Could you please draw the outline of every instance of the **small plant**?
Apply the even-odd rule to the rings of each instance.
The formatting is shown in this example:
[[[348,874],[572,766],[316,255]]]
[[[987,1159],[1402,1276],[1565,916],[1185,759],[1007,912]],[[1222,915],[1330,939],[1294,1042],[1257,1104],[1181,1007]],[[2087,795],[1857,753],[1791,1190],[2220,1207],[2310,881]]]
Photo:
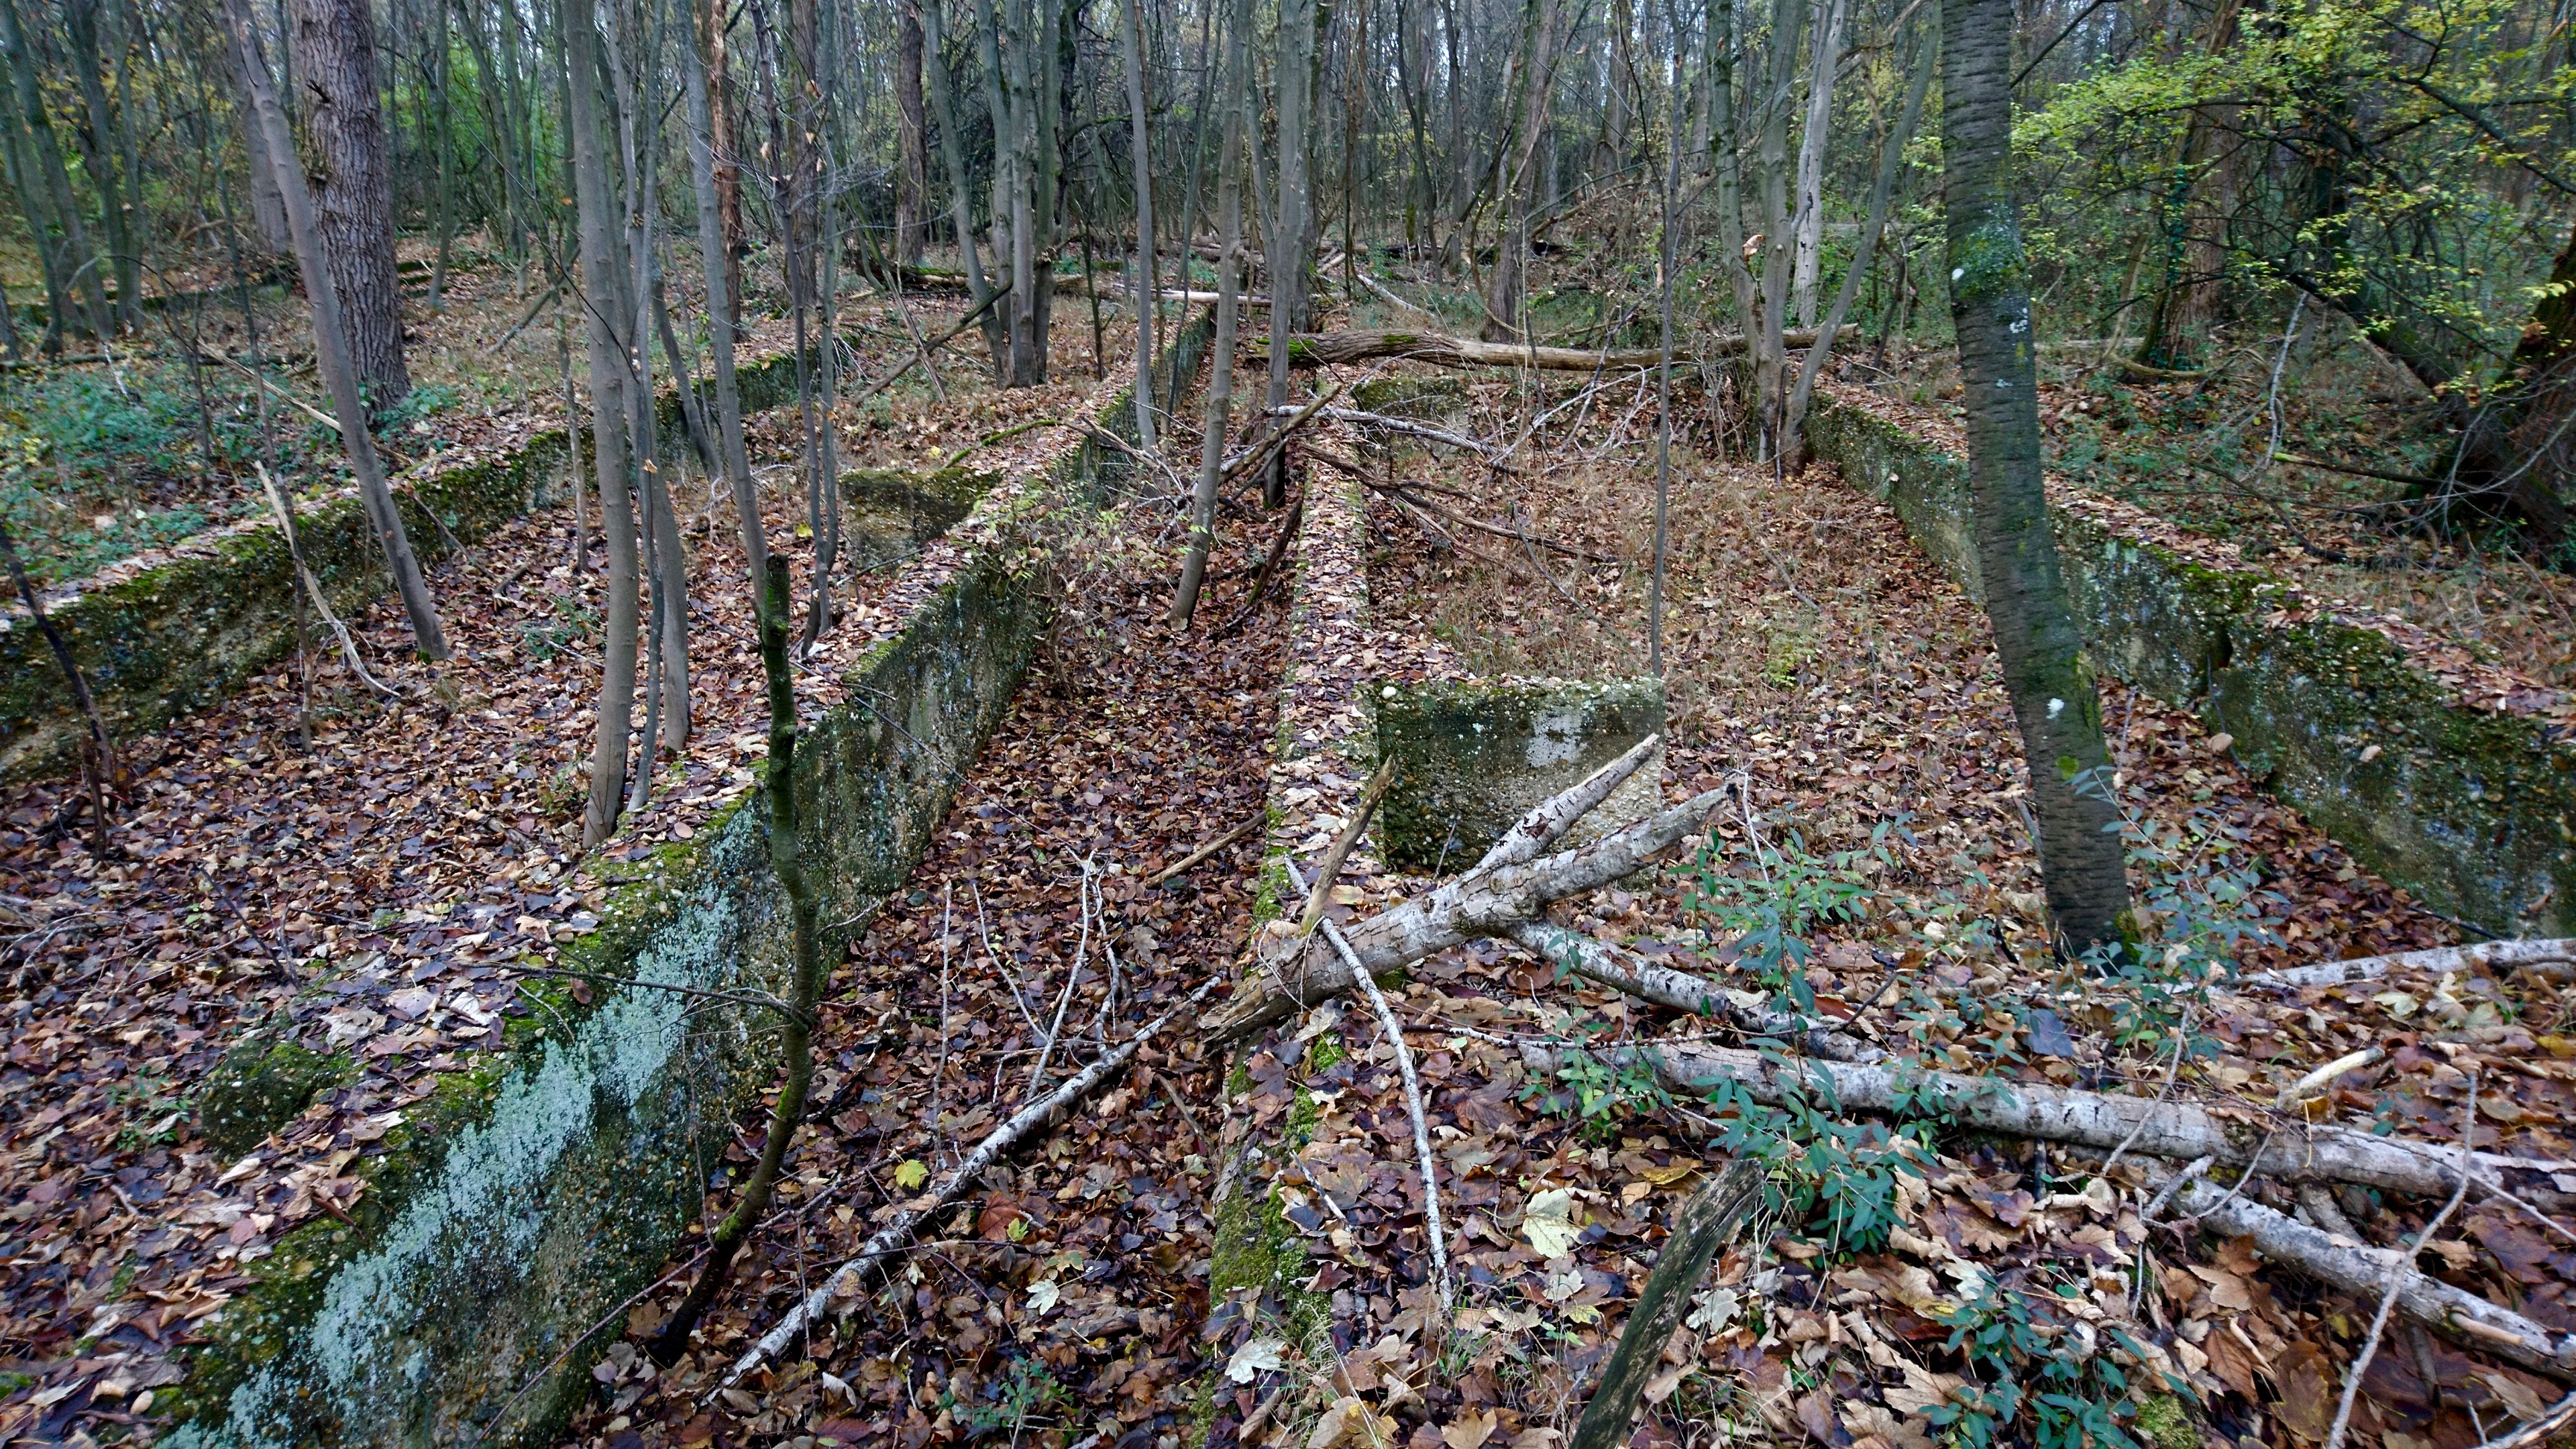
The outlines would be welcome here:
[[[1874,1121],[1845,1121],[1834,1103],[1795,1093],[1779,1107],[1756,1101],[1743,1083],[1728,1081],[1708,1096],[1709,1111],[1722,1123],[1717,1142],[1729,1155],[1759,1159],[1769,1168],[1768,1192],[1773,1210],[1842,1251],[1865,1252],[1881,1250],[1898,1219],[1900,1176],[1921,1176],[1914,1159],[1929,1155],[1929,1134],[1941,1115],[1937,1100],[1913,1097],[1900,1102],[1899,1123],[1892,1129]]]
[[[973,1434],[1017,1433],[1036,1418],[1054,1408],[1071,1403],[1070,1396],[1044,1363],[1028,1358],[1013,1359],[1004,1375],[985,1384],[982,1403],[953,1407]]]
[[[1574,1120],[1583,1136],[1604,1143],[1614,1138],[1619,1123],[1633,1115],[1667,1109],[1674,1101],[1655,1074],[1651,1061],[1633,1055],[1618,1059],[1604,1059],[1579,1044],[1566,1049],[1552,1081],[1533,1079],[1522,1088],[1521,1097]],[[1578,1037],[1586,1032],[1578,1026]]]
[[[1754,834],[1749,844],[1730,846],[1722,863],[1714,845],[1702,849],[1686,904],[1688,909],[1710,916],[1721,929],[1734,936],[1740,962],[1801,1012],[1813,1012],[1815,999],[1804,973],[1810,953],[1805,937],[1821,926],[1856,923],[1866,918],[1873,900],[1868,863],[1892,867],[1895,832],[1902,831],[1901,822],[1884,821],[1874,828],[1868,848],[1817,856],[1794,829],[1782,828],[1777,846]]]
[[[2104,1350],[2114,1343],[2139,1359],[2136,1347],[2119,1329],[2096,1330],[2070,1314],[2060,1317],[2053,1304],[2081,1293],[2075,1285],[2037,1293],[1979,1277],[1967,1284],[1960,1304],[1934,1316],[1951,1330],[1945,1348],[1962,1356],[1965,1382],[1928,1415],[1952,1449],[1990,1449],[2015,1422],[2027,1420],[2027,1441],[2039,1449],[2140,1449],[2128,1427],[2141,1412],[2128,1375]],[[2177,1395],[2188,1392],[2179,1384],[2167,1385]]]
[[[524,620],[519,627],[522,645],[533,658],[543,662],[585,646],[599,634],[597,616],[590,608],[576,600],[559,594],[544,595],[552,618]]]

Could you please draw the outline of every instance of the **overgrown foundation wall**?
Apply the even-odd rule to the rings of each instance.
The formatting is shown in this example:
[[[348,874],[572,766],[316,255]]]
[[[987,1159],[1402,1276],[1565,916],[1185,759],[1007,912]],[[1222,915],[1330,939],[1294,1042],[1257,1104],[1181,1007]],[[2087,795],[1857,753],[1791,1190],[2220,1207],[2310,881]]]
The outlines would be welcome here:
[[[618,1310],[661,1272],[701,1211],[707,1174],[731,1137],[733,1119],[777,1072],[772,1028],[761,1013],[656,987],[786,989],[785,905],[766,862],[764,808],[756,794],[623,888],[566,966],[635,984],[595,992],[588,1008],[556,991],[478,1071],[449,1078],[361,1169],[369,1184],[349,1225],[321,1219],[291,1234],[252,1270],[257,1284],[225,1305],[177,1391],[183,1422],[165,1442],[186,1446],[547,1444],[590,1387],[589,1368],[624,1327]],[[825,891],[826,953],[911,875],[964,772],[999,719],[1041,636],[1045,615],[1043,536],[1031,523],[1050,509],[1091,505],[1120,474],[1086,438],[1041,474],[1010,479],[986,494],[961,524],[895,579],[887,599],[905,610],[851,674],[850,701],[806,727],[797,776],[810,873]],[[1206,340],[1203,325],[1184,333],[1192,365]],[[1098,419],[1116,428],[1124,397]]]
[[[65,636],[115,739],[146,733],[221,699],[293,648],[296,587],[287,542],[273,522],[253,520],[207,531],[142,567],[116,566],[45,601],[48,616]],[[448,556],[450,537],[469,545],[514,518],[562,500],[568,434],[561,428],[537,431],[516,446],[450,463],[396,491],[409,541],[424,565]],[[13,600],[0,614],[0,779],[21,780],[72,771],[87,733],[61,672],[34,620]],[[298,541],[337,613],[355,613],[388,591],[391,581],[353,488],[298,513]],[[746,411],[760,411],[794,400],[797,361],[792,353],[741,369],[739,382]],[[664,452],[687,447],[677,394],[665,394],[660,407]]]
[[[2362,863],[2440,912],[2487,934],[2561,936],[2576,932],[2576,745],[2564,724],[2530,707],[2528,683],[2444,652],[2405,623],[2340,607],[2268,574],[2195,560],[2173,543],[2150,541],[2113,504],[2070,498],[2053,500],[2050,517],[2080,620],[2098,667],[2164,701],[2195,709],[2210,729],[2233,735],[2233,752],[2272,790],[2345,845]],[[1851,401],[1819,396],[1807,433],[1817,455],[1839,465],[1844,479],[1889,502],[1919,545],[1973,598],[1981,596],[1969,488],[1962,458]]]

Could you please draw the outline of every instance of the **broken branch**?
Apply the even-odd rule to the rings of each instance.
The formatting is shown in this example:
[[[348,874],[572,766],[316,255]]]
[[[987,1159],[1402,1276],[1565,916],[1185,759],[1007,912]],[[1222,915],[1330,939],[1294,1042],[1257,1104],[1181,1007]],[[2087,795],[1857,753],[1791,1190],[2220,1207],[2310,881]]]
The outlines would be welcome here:
[[[2429,975],[2485,969],[2493,974],[2521,968],[2560,980],[2576,975],[2576,939],[2506,940],[2328,962],[2251,974],[2244,978],[2246,985],[2274,987],[2330,986],[2356,981],[2380,979],[2395,972],[2414,971]]]

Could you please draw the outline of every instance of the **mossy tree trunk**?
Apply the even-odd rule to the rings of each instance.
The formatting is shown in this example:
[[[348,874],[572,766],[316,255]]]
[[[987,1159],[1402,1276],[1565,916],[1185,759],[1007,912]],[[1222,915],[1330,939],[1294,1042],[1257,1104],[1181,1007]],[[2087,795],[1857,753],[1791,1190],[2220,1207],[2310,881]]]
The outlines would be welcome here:
[[[2013,0],[1942,0],[1945,188],[1953,320],[1958,339],[1974,522],[1985,603],[2028,763],[2045,892],[2058,945],[2074,954],[2116,943],[2126,924],[2128,892],[2096,685],[2080,651],[2080,638],[2045,509],[2027,265],[2010,178]]]

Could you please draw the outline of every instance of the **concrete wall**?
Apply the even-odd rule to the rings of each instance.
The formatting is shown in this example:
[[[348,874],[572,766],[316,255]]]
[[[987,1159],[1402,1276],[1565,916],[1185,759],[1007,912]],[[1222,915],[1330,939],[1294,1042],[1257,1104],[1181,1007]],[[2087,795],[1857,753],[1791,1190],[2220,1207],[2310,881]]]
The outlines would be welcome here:
[[[1393,761],[1396,772],[1378,812],[1376,828],[1383,855],[1391,864],[1435,874],[1451,874],[1476,860],[1531,808],[1589,776],[1665,725],[1666,709],[1662,680],[1646,677],[1627,680],[1440,680],[1418,685],[1381,687],[1370,700],[1379,759]],[[1635,774],[1579,824],[1570,842],[1580,844],[1652,814],[1662,804],[1660,760]]]
[[[2233,751],[2269,788],[2346,846],[2365,865],[2442,913],[2495,936],[2576,934],[2576,741],[2546,715],[2514,706],[2512,677],[2473,667],[2438,676],[2410,625],[2317,601],[2275,576],[2194,560],[2175,545],[2144,540],[2114,510],[2055,506],[2050,515],[2078,613],[2097,666],[2160,699],[2196,710],[2210,729],[2234,736]],[[1807,433],[1818,455],[1839,465],[1846,480],[1889,502],[1918,543],[1973,598],[1980,593],[1968,483],[1962,459],[1855,404],[1819,396]]]
[[[774,1043],[763,1017],[646,985],[786,987],[785,905],[766,863],[764,811],[756,794],[623,888],[566,966],[639,983],[597,993],[588,1008],[550,992],[551,1010],[513,1023],[508,1048],[445,1083],[363,1168],[370,1184],[349,1226],[322,1218],[291,1233],[252,1270],[258,1285],[223,1308],[177,1393],[182,1423],[164,1442],[190,1446],[337,1444],[530,1446],[547,1444],[589,1388],[588,1368],[623,1329],[618,1308],[662,1271],[703,1203],[704,1165],[719,1159],[735,1117],[776,1073]],[[1122,475],[1085,439],[1043,475],[1004,481],[893,583],[890,598],[917,600],[852,672],[851,700],[807,729],[797,762],[809,870],[825,893],[822,920],[849,922],[903,885],[943,817],[954,787],[999,719],[1044,629],[1042,518],[1050,508],[1091,506]],[[1123,398],[1100,415],[1106,427],[1128,406]],[[1192,368],[1205,326],[1188,331]]]
[[[65,636],[115,739],[155,730],[223,698],[293,648],[296,587],[285,537],[264,515],[185,540],[148,566],[116,565],[46,601],[47,615]],[[514,518],[561,500],[567,433],[551,428],[485,457],[458,461],[396,491],[409,541],[425,566],[448,555],[447,535],[469,545]],[[0,613],[0,779],[21,780],[71,772],[87,733],[56,661],[32,619],[13,598]],[[352,615],[388,591],[391,581],[354,489],[299,512],[298,541],[337,613]],[[796,368],[792,353],[744,368],[739,379],[745,408],[754,412],[794,400]],[[665,452],[686,446],[676,393],[662,399]]]

